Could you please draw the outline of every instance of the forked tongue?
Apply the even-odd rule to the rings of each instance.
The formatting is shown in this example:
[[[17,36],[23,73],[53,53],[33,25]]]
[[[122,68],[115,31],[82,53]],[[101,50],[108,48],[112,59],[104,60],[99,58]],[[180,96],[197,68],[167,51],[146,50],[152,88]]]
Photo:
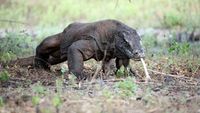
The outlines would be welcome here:
[[[151,77],[150,77],[148,72],[147,69],[146,63],[145,63],[143,58],[139,59],[141,60],[144,68],[145,74],[146,75],[145,82],[147,82],[151,80]]]

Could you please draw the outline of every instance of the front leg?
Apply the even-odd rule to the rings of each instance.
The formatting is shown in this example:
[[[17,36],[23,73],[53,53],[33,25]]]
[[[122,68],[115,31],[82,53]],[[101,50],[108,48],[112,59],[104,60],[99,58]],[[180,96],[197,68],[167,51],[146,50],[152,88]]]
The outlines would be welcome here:
[[[70,48],[69,46],[68,53],[68,65],[69,71],[75,75],[78,79],[79,80],[84,79],[83,72],[82,74],[83,68],[83,58],[82,53],[78,50],[79,49],[73,46],[71,46]]]
[[[93,57],[95,52],[96,44],[93,40],[81,40],[74,42],[68,49],[67,55],[68,61],[69,72],[73,73],[77,78],[79,80],[85,79],[86,77],[85,75],[84,77],[83,70],[83,61],[87,60]]]
[[[116,74],[117,72],[121,67],[122,66],[124,66],[125,70],[124,71],[124,75],[126,76],[130,75],[129,74],[128,68],[130,60],[128,59],[122,59],[116,58],[116,69],[117,67]]]

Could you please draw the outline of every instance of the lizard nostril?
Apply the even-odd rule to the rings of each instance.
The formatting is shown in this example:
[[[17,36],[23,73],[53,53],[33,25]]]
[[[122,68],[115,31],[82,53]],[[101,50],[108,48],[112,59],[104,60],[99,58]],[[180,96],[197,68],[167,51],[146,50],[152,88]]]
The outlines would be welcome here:
[[[140,53],[137,51],[133,54],[138,55]]]

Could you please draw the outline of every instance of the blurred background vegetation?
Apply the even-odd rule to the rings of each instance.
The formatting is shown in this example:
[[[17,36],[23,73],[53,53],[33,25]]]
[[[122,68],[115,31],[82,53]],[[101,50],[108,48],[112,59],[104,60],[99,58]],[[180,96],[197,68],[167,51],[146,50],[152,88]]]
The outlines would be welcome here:
[[[156,53],[163,54],[173,53],[180,54],[186,53],[191,52],[191,49],[198,48],[199,44],[188,44],[188,42],[184,43],[174,43],[175,39],[177,35],[177,31],[180,32],[184,31],[189,32],[200,27],[200,0],[44,0],[46,1],[38,0],[0,0],[0,61],[6,61],[18,57],[29,56],[34,54],[36,46],[40,41],[46,37],[55,33],[60,32],[70,23],[75,21],[84,22],[90,22],[105,19],[116,19],[121,21],[132,27],[137,29],[143,38],[143,42],[147,52],[151,55]],[[199,53],[198,49],[195,49],[195,53]],[[158,35],[163,33],[164,35],[160,36]],[[160,51],[158,53],[158,47]],[[169,42],[173,44],[169,44]]]
[[[75,21],[85,21],[89,22],[104,19],[111,18],[120,20],[132,26],[137,27],[158,27],[162,28],[165,27],[169,28],[176,27],[195,27],[200,25],[200,0],[150,0],[152,1],[146,0],[86,0],[55,0],[57,1],[49,0],[42,1],[40,0],[1,0],[0,13],[0,20],[9,20],[20,21],[28,24],[32,26],[52,26],[65,26],[69,23]],[[0,22],[1,28],[10,28],[10,24],[5,22]]]

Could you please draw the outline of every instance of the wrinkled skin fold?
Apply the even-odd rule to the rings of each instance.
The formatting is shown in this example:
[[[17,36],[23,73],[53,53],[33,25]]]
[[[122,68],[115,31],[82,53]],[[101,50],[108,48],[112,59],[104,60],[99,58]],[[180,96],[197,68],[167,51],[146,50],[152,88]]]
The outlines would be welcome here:
[[[36,49],[35,62],[35,66],[39,68],[49,69],[50,65],[54,65],[65,61],[69,61],[68,62],[69,71],[75,75],[80,80],[86,77],[82,74],[83,69],[83,62],[92,58],[98,61],[103,61],[103,69],[104,73],[108,66],[106,66],[110,61],[111,59],[116,58],[116,66],[118,70],[123,64],[127,68],[130,59],[134,59],[137,60],[144,57],[144,52],[140,42],[141,40],[135,29],[132,28],[116,20],[104,20],[91,23],[73,23],[69,25],[65,28],[63,32],[50,36],[46,38],[38,45]]]

